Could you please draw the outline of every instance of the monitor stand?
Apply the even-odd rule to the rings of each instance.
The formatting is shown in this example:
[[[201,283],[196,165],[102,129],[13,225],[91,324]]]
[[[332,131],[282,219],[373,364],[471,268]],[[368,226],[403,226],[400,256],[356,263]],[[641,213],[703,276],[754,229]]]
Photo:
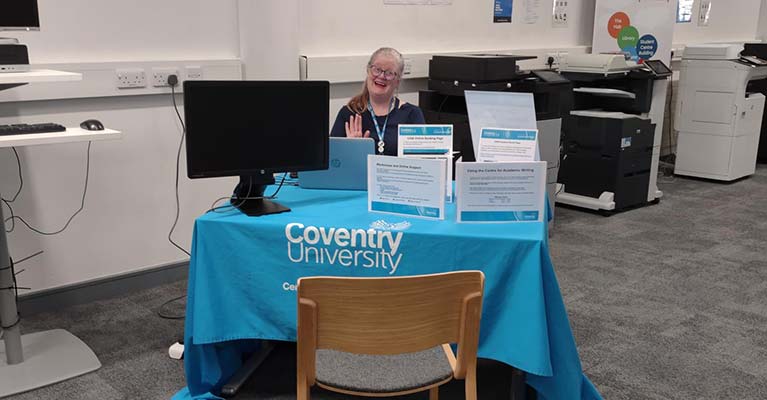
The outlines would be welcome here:
[[[263,198],[266,187],[275,183],[274,177],[270,174],[261,174],[252,176],[240,175],[240,181],[234,190],[234,194],[231,200],[231,204],[245,214],[252,217],[287,212],[291,209],[278,203]]]

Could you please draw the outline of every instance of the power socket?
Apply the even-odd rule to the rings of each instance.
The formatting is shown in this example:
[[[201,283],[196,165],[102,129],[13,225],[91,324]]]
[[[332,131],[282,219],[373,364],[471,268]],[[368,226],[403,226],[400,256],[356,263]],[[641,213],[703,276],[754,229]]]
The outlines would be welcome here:
[[[171,67],[157,67],[152,69],[152,87],[169,87],[168,82],[168,77],[171,75],[175,75],[180,78],[180,76],[177,68]]]
[[[549,58],[553,59],[553,64],[550,66],[553,68],[558,68],[563,60],[567,55],[569,53],[565,52],[556,52],[552,53],[547,53],[546,59],[544,59],[544,62],[548,68],[548,62]]]
[[[117,88],[123,89],[130,88],[143,88],[147,86],[146,77],[146,73],[144,69],[140,68],[134,68],[130,69],[116,69],[116,84]]]
[[[408,76],[412,74],[413,60],[411,59],[405,58],[404,61],[403,76]]]
[[[185,69],[185,80],[202,80],[203,78],[203,68],[200,66],[186,66]]]

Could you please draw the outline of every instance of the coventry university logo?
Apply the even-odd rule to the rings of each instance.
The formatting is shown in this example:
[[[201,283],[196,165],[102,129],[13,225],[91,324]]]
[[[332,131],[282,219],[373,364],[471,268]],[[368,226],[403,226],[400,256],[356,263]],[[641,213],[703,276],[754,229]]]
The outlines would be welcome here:
[[[344,228],[307,226],[300,223],[290,223],[285,226],[285,236],[287,240],[287,255],[289,260],[294,263],[313,263],[319,265],[339,266],[349,268],[359,267],[364,268],[378,268],[387,270],[389,275],[395,274],[402,260],[403,254],[398,252],[404,232],[385,231],[373,229],[348,229]]]

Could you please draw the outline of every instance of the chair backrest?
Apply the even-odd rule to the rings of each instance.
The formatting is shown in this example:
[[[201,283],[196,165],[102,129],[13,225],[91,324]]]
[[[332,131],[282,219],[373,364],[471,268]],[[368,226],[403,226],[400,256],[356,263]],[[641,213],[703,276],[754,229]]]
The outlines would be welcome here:
[[[377,278],[311,277],[298,280],[298,331],[299,357],[310,357],[303,360],[312,366],[316,349],[330,349],[359,354],[397,354],[420,351],[446,343],[458,343],[458,366],[462,366],[464,357],[476,358],[476,354],[484,279],[483,273],[479,271],[461,271],[439,274],[407,277]]]

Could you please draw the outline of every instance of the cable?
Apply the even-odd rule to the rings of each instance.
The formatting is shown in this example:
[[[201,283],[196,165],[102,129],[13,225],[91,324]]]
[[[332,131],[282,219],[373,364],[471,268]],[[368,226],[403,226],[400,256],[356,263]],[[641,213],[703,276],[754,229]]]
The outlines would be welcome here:
[[[40,250],[40,251],[21,259],[15,262],[17,264],[19,264],[44,253],[44,251]],[[19,274],[24,271],[23,270],[17,273],[18,274]]]
[[[440,121],[441,121],[441,116],[442,110],[446,102],[449,98],[451,96],[447,95],[443,95],[445,96],[437,110],[437,120]]]
[[[4,201],[11,211],[12,217],[6,218],[4,222],[19,220],[23,224],[32,231],[38,234],[46,236],[51,236],[59,234],[65,231],[77,215],[84,210],[89,180],[90,160],[91,141],[89,141],[87,146],[86,163],[86,173],[83,193],[80,206],[68,220],[62,228],[53,232],[45,232],[39,229],[33,227],[25,220],[20,216],[13,215],[13,212],[9,202]],[[11,232],[16,225],[12,225]]]
[[[171,299],[162,304],[158,309],[157,314],[160,318],[174,320],[180,320],[185,318],[185,315],[171,315],[163,313],[163,308],[170,304],[174,302],[182,299],[186,297],[186,294]]]
[[[186,128],[178,108],[175,97],[175,86],[177,83],[177,78],[176,76],[175,83],[171,84],[171,80],[169,76],[169,84],[171,88],[171,93],[173,105],[177,116],[182,126],[182,132],[177,153],[175,175],[175,200],[176,204],[175,217],[167,238],[170,243],[191,258],[191,253],[175,242],[172,237],[179,220],[180,214],[179,185],[180,162],[180,158],[186,133]]]
[[[269,200],[276,199],[278,194],[283,186],[286,180],[288,173],[284,173],[282,177],[279,185],[275,192],[271,195],[267,196],[250,197],[252,186],[252,176],[250,179],[250,183],[248,192],[245,197],[235,197],[234,195],[227,197],[221,197],[215,200],[212,204],[210,208],[207,212],[208,213],[212,212],[221,213],[219,210],[224,209],[230,210],[238,207],[244,204],[246,200]],[[241,202],[237,204],[228,204],[220,206],[214,206],[219,202],[228,198],[230,201],[237,200],[241,200]]]
[[[12,233],[15,228],[15,221],[13,208],[11,206],[9,202],[4,199],[2,199],[3,204],[5,204],[8,208],[10,212],[11,218],[10,216],[11,222],[11,227],[10,229],[6,229],[6,233]]]
[[[30,290],[30,288],[23,288],[18,286],[16,278],[17,273],[15,273],[13,259],[9,257],[10,264],[7,268],[0,269],[2,271],[10,269],[12,277],[12,286],[3,288],[0,288],[0,291],[7,290],[14,290],[14,301],[18,303],[18,289],[26,290]],[[0,337],[4,336],[5,330],[11,329],[15,327],[20,323],[21,319],[20,314],[17,309],[16,321],[9,325],[0,325]]]
[[[24,183],[22,173],[22,169],[21,164],[20,157],[15,147],[11,147],[16,159],[18,171],[19,181],[20,181],[19,188],[11,200],[3,199],[2,200],[8,203],[15,202],[22,190]]]

